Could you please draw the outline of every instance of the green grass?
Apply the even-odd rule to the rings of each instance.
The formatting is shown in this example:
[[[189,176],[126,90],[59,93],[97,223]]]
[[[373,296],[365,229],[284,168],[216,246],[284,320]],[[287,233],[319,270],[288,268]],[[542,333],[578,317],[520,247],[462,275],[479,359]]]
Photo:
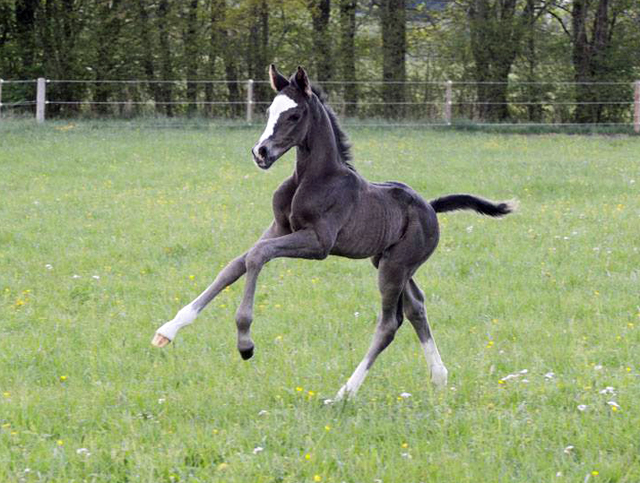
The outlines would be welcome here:
[[[162,129],[122,123],[46,123],[11,122],[0,124],[0,482],[126,482],[474,482],[640,482],[640,236],[640,138],[537,135],[531,136],[368,128],[351,131],[357,169],[370,180],[402,180],[429,198],[453,192],[470,192],[496,199],[519,198],[520,212],[498,221],[463,212],[441,216],[441,245],[416,277],[426,294],[431,323],[450,377],[447,390],[432,389],[416,337],[407,323],[373,368],[354,402],[325,406],[363,357],[373,331],[378,304],[375,271],[369,262],[332,258],[323,262],[274,260],[261,272],[253,332],[257,354],[247,363],[236,354],[234,312],[241,296],[242,281],[220,296],[164,351],[149,346],[154,330],[199,293],[231,258],[250,247],[270,221],[270,194],[293,168],[290,153],[266,173],[255,169],[248,153],[260,130],[218,128]],[[616,394],[599,394],[610,385]],[[502,379],[526,369],[518,378]]]

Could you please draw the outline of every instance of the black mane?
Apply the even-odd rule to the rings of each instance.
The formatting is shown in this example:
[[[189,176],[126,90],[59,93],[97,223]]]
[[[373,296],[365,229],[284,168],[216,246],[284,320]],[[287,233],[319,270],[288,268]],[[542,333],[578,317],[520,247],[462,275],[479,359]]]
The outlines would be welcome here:
[[[328,96],[326,94],[321,88],[315,85],[311,86],[313,92],[318,98],[323,106],[328,115],[336,140],[340,159],[351,168],[353,169],[352,161],[351,144],[347,134],[343,131],[338,122],[337,116],[330,106],[327,103]]]

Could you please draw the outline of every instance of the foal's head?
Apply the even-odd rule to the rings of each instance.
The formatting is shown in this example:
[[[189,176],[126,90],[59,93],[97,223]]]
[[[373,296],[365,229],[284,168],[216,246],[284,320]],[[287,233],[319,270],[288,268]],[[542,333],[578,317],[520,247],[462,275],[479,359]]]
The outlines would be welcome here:
[[[313,96],[309,79],[303,67],[298,67],[297,72],[288,80],[277,71],[276,67],[272,64],[269,69],[271,85],[277,94],[268,110],[268,121],[265,130],[257,143],[252,150],[254,160],[260,168],[267,169],[281,156],[294,146],[300,145],[305,138],[310,124],[310,102]]]

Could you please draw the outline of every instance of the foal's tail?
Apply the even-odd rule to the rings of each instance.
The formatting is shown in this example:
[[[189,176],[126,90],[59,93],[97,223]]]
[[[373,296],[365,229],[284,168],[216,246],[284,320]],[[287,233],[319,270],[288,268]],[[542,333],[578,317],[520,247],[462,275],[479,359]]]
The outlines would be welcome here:
[[[515,211],[517,204],[515,201],[496,203],[482,198],[467,194],[452,194],[429,201],[431,205],[436,212],[446,212],[458,210],[473,210],[481,214],[496,217],[501,217]]]

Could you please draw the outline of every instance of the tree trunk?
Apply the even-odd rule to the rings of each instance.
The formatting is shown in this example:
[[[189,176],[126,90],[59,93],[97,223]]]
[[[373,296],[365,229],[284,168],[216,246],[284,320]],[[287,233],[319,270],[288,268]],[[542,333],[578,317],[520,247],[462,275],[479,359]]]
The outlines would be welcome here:
[[[210,28],[208,55],[209,59],[206,70],[209,81],[215,79],[216,73],[216,62],[222,48],[221,44],[222,34],[221,32],[224,27],[221,23],[225,16],[225,0],[211,0],[209,16]],[[205,99],[208,104],[205,107],[205,112],[207,116],[213,116],[214,112],[214,105],[209,103],[214,102],[214,88],[213,84],[206,84],[205,89]]]
[[[171,23],[169,18],[170,10],[170,5],[169,0],[160,0],[158,8],[158,18],[159,44],[162,79],[164,81],[173,81],[174,77],[173,66],[169,36],[169,30]],[[169,117],[173,117],[174,112],[173,103],[173,82],[166,82],[161,85],[162,99],[165,106],[164,112]]]
[[[517,12],[517,0],[496,0],[493,4],[488,0],[473,0],[468,11],[471,37],[471,48],[476,66],[476,86],[479,118],[488,121],[506,121],[509,117],[507,98],[508,77],[514,61],[521,48],[524,15]]]
[[[248,74],[251,79],[263,81],[267,80],[267,76],[269,61],[268,47],[269,39],[269,9],[267,4],[267,0],[254,0],[252,5],[251,16],[252,19],[249,32],[249,42],[247,46]],[[254,101],[261,104],[267,101],[271,96],[268,84],[259,83],[254,86]]]
[[[97,103],[94,110],[100,115],[106,115],[109,111],[109,107],[107,103],[114,90],[113,86],[99,81],[107,80],[114,77],[115,64],[117,59],[115,52],[117,44],[115,41],[104,41],[108,38],[117,39],[119,38],[122,25],[119,9],[121,0],[113,0],[112,2],[103,5],[99,12],[100,21],[96,33],[95,41],[97,58],[96,56],[95,71],[96,81],[94,99]]]
[[[212,13],[212,45],[214,41],[213,22],[214,15],[217,15],[217,23],[221,26],[217,30],[220,39],[219,46],[223,60],[227,87],[229,107],[228,112],[233,117],[239,117],[242,113],[242,104],[241,91],[238,82],[238,71],[237,62],[239,47],[237,40],[227,28],[227,20],[226,15],[227,11],[226,0],[213,0],[217,7],[217,14]]]
[[[543,91],[540,85],[536,83],[538,79],[536,72],[538,65],[538,58],[535,39],[536,41],[535,26],[536,22],[535,13],[535,0],[527,0],[524,14],[526,18],[526,36],[524,44],[526,65],[526,80],[529,84],[526,90],[527,94],[527,101],[531,103],[527,105],[527,117],[529,122],[542,122],[543,109],[541,104]]]
[[[189,4],[187,15],[187,25],[184,38],[185,43],[187,90],[186,94],[189,103],[187,109],[188,116],[194,116],[197,112],[197,108],[198,84],[192,81],[197,80],[198,74],[199,57],[198,38],[198,18],[199,0],[191,0]]]
[[[571,17],[572,23],[572,60],[574,68],[574,78],[577,84],[576,91],[576,99],[577,103],[574,115],[575,122],[582,123],[595,123],[600,121],[603,108],[602,104],[597,104],[599,96],[598,87],[592,83],[607,79],[606,56],[607,50],[611,42],[612,35],[609,19],[610,0],[598,0],[594,13],[592,30],[590,39],[588,33],[589,9],[592,4],[589,0],[575,0],[572,5]]]
[[[35,41],[36,22],[35,20],[37,8],[40,2],[37,0],[18,0],[15,4],[16,34],[20,48],[20,56],[22,60],[22,64],[18,73],[18,77],[30,78],[41,73],[34,73]]]
[[[82,6],[71,0],[46,0],[44,4],[44,15],[40,16],[40,26],[39,31],[43,48],[42,72],[53,79],[81,79],[86,72],[80,67],[86,59],[82,59],[81,55],[82,51],[78,47],[78,41],[83,29],[81,10]],[[79,83],[59,83],[48,86],[47,98],[54,101],[46,107],[51,116],[71,114],[76,114],[79,110],[80,102],[86,89],[86,85]]]
[[[330,0],[309,0],[309,8],[312,16],[313,40],[313,56],[315,60],[315,70],[314,77],[320,83],[331,80],[333,72],[333,62],[331,50],[331,38],[329,30],[329,26],[331,9],[331,4]]]
[[[405,0],[382,0],[380,5],[381,13],[382,46],[383,62],[383,81],[382,96],[385,103],[384,114],[386,118],[396,118],[403,117],[404,113],[406,70],[405,62],[406,52],[406,23]]]
[[[152,36],[152,31],[150,27],[149,8],[146,0],[139,0],[138,4],[139,10],[138,17],[140,37],[142,48],[142,56],[141,63],[153,97],[155,105],[155,112],[160,113],[163,109],[161,103],[163,99],[163,95],[160,84],[156,82],[156,77],[153,47],[156,43]]]
[[[343,98],[346,106],[345,113],[348,117],[357,115],[358,88],[355,83],[356,79],[355,45],[356,25],[356,14],[357,0],[340,0],[340,16],[339,20],[340,28],[340,50],[341,54],[339,58],[341,78],[344,82],[343,89]]]

